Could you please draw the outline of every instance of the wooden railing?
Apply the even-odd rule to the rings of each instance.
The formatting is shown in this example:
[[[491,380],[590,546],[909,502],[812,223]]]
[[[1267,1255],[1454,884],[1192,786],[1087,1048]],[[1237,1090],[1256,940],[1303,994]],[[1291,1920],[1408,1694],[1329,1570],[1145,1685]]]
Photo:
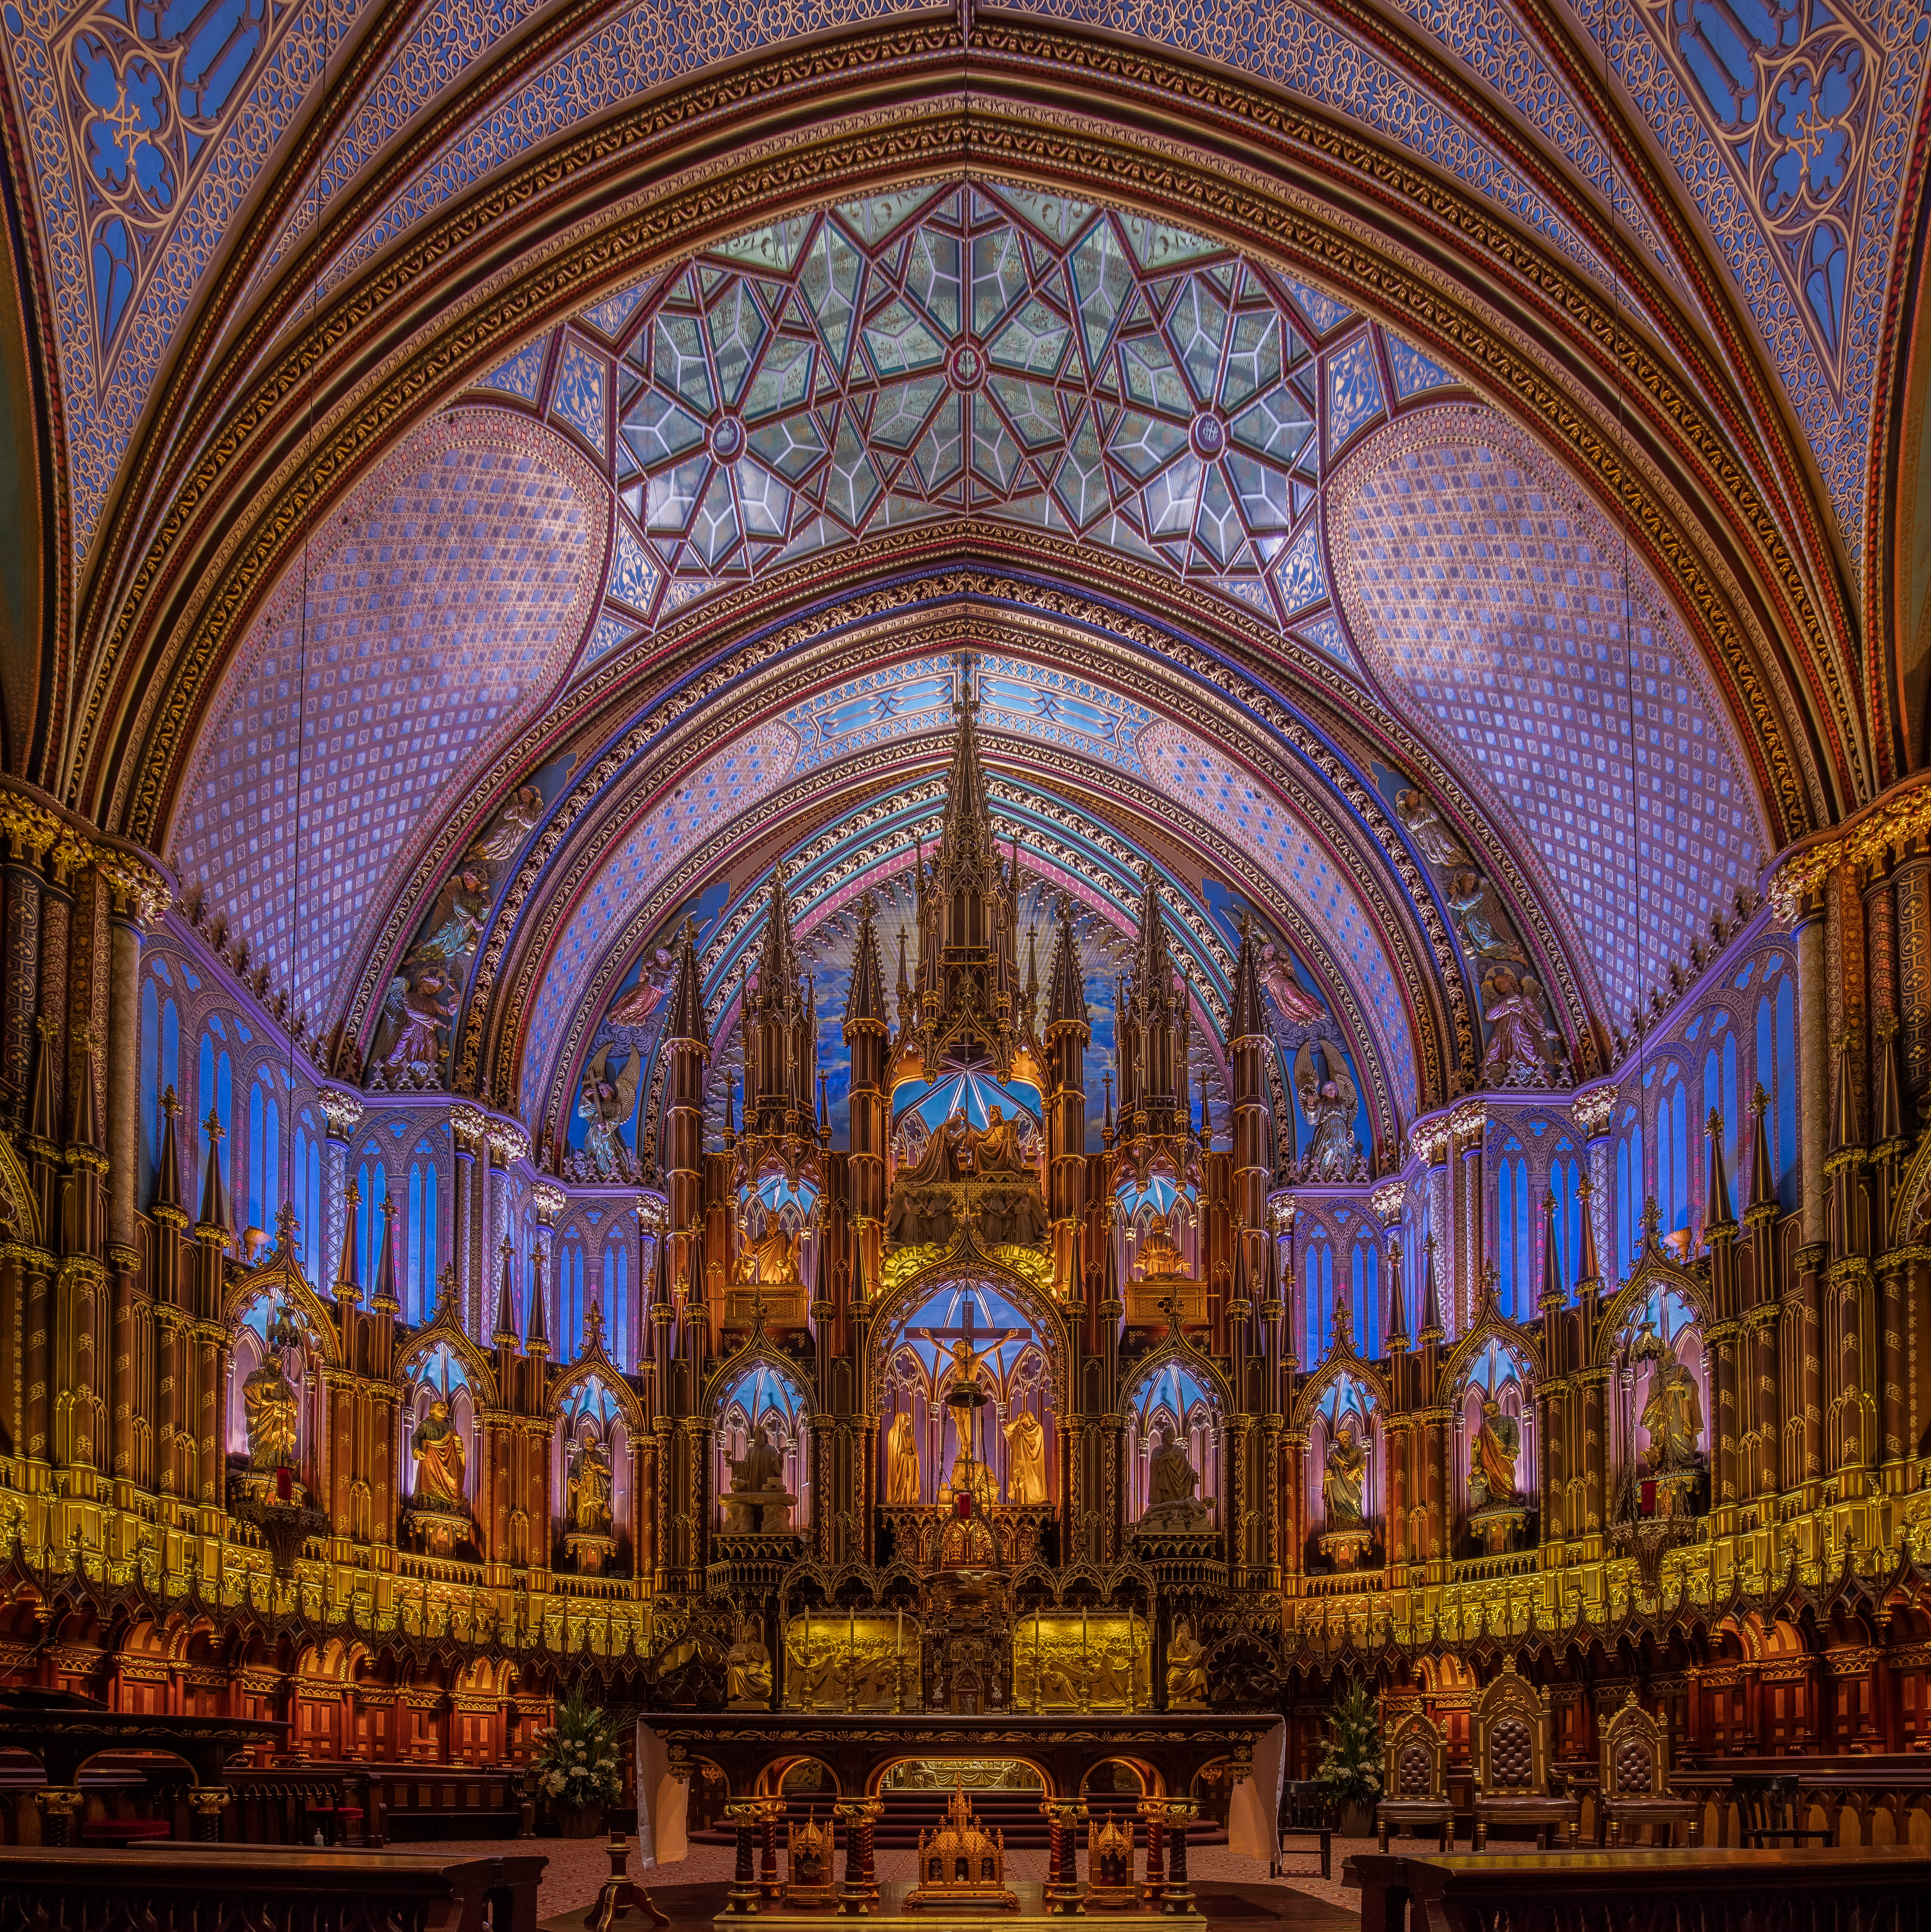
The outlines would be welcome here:
[[[1884,1932],[1931,1932],[1931,1847],[1893,1846],[1851,1851],[1832,1846],[1760,1852],[1704,1849],[1454,1856],[1361,1854],[1347,1861],[1343,1882],[1360,1886],[1362,1932],[1406,1932],[1410,1920],[1435,1932],[1492,1932],[1492,1928],[1535,1926],[1539,1932],[1599,1932],[1602,1927],[1670,1927],[1680,1932],[1744,1932],[1746,1928],[1863,1928]]]
[[[51,1850],[0,1846],[0,1932],[59,1926],[64,1932],[103,1932],[137,1924],[146,1932],[205,1932],[208,1926],[246,1925],[256,1932],[359,1932],[374,1925],[388,1932],[536,1932],[539,1880],[547,1860],[537,1854],[446,1860],[349,1852],[302,1853],[250,1846],[181,1846],[158,1851]]]
[[[1793,1822],[1829,1832],[1832,1843],[1850,1847],[1907,1844],[1912,1839],[1914,1812],[1924,1816],[1916,1828],[1921,1838],[1931,1826],[1931,1756],[1871,1754],[1865,1756],[1737,1758],[1680,1762],[1671,1767],[1671,1783],[1674,1792],[1701,1804],[1704,1842],[1713,1846],[1737,1844],[1740,1817],[1734,1789],[1738,1780],[1794,1779],[1798,1787]]]

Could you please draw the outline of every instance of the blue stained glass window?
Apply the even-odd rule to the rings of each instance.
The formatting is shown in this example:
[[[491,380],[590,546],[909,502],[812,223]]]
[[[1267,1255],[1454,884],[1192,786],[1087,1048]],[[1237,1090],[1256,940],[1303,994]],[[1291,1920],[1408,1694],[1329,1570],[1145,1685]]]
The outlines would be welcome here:
[[[171,1086],[182,1099],[179,1066],[179,1019],[174,1000],[162,997],[154,980],[147,980],[142,994],[140,1104],[143,1138],[143,1204],[151,1202],[158,1171],[164,1124],[161,1098]],[[188,1130],[186,1138],[191,1149],[194,1144],[191,1116],[180,1124]]]
[[[408,1203],[407,1256],[402,1311],[404,1321],[412,1324],[422,1321],[425,1300],[423,1274],[425,1198],[423,1168],[419,1160],[412,1164],[410,1174]]]

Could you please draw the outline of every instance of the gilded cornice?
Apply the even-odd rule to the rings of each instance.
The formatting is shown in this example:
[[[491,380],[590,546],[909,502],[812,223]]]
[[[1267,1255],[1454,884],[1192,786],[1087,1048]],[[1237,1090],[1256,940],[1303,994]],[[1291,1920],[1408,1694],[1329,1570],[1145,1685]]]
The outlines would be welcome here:
[[[367,366],[383,332],[416,326],[404,310],[416,301],[422,337],[322,436],[311,463],[283,485],[197,612],[176,596],[166,621],[169,634],[186,639],[163,713],[131,766],[136,776],[113,812],[140,836],[158,819],[198,698],[314,507],[338,494],[377,445],[539,326],[701,238],[824,195],[827,182],[941,170],[957,164],[964,128],[955,110],[900,118],[787,151],[597,218],[593,230],[504,276],[482,308],[464,309],[427,286],[440,272],[453,274],[467,242],[506,250],[517,215],[556,221],[557,202],[624,154],[654,167],[668,134],[641,154],[633,141],[650,110],[642,106],[506,178],[488,183],[348,288],[235,413],[146,551],[113,626],[68,784],[76,797],[99,790],[93,740],[136,630],[161,621],[155,596],[186,541],[208,541],[215,494],[255,427],[276,417],[288,442],[298,394],[329,364],[331,395]],[[1416,278],[1344,234],[1334,220],[1284,210],[1278,182],[1270,195],[1232,182],[1226,167],[1149,166],[1140,144],[1111,143],[996,118],[996,104],[975,92],[972,140],[975,160],[1056,186],[1076,178],[1104,197],[1158,207],[1330,283],[1485,378],[1568,447],[1607,491],[1623,496],[1653,558],[1672,578],[1758,727],[1758,752],[1788,834],[1809,820],[1779,720],[1765,698],[1734,616],[1701,560],[1708,533],[1680,530],[1617,460],[1603,425],[1554,382],[1567,358],[1520,356],[1449,296],[1443,277]],[[1486,249],[1488,263],[1563,295],[1595,344],[1620,352],[1636,380],[1636,394],[1689,431],[1713,485],[1764,554],[1790,611],[1782,635],[1821,638],[1806,586],[1768,517],[1720,442],[1602,307],[1521,237],[1451,188],[1364,142],[1255,92],[1255,125],[1291,126],[1305,151],[1353,180]],[[1827,664],[1839,750],[1848,742],[1841,678]],[[620,198],[608,182],[599,184],[607,210]],[[1851,789],[1862,782],[1850,752]]]

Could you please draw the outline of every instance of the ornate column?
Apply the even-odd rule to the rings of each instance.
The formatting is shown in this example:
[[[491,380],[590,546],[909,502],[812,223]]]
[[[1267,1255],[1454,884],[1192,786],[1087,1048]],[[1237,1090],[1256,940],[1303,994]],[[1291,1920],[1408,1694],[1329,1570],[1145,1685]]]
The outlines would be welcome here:
[[[879,1892],[874,1868],[874,1836],[875,1821],[884,1809],[881,1801],[868,1798],[839,1800],[833,1808],[833,1816],[845,1827],[847,1861],[837,1908],[841,1916],[876,1916],[880,1909]]]
[[[1893,883],[1902,1082],[1912,1123],[1923,1123],[1931,1112],[1931,840],[1920,836],[1901,843]]]
[[[1141,1900],[1144,1907],[1158,1912],[1165,1897],[1164,1839],[1167,1801],[1163,1798],[1141,1798],[1137,1808],[1145,1824],[1146,1844],[1146,1873],[1141,1887]]]
[[[1086,1908],[1077,1869],[1079,1828],[1088,1816],[1086,1804],[1080,1799],[1053,1798],[1044,1801],[1044,1806],[1050,1822],[1050,1876],[1044,1892],[1046,1910],[1050,1916],[1084,1916]]]
[[[558,1220],[568,1204],[565,1191],[550,1181],[535,1182],[531,1192],[538,1221],[538,1243],[543,1263],[537,1280],[531,1283],[532,1294],[544,1295],[548,1304],[545,1310],[544,1332],[554,1339],[560,1347],[567,1344],[572,1356],[581,1349],[581,1337],[564,1337],[561,1330],[562,1306],[555,1264],[555,1231]],[[608,1337],[612,1310],[602,1308],[605,1335]],[[589,1290],[590,1298],[602,1302],[601,1284]],[[610,1352],[620,1358],[620,1351],[612,1337]],[[531,1318],[526,1310],[526,1328]]]
[[[734,1828],[735,1836],[735,1862],[733,1882],[725,1910],[732,1916],[756,1916],[760,1908],[761,1894],[756,1880],[755,1862],[755,1839],[764,1815],[762,1802],[756,1798],[731,1801],[725,1807],[725,1814]]]
[[[1828,1028],[1828,989],[1825,949],[1827,925],[1824,892],[1821,890],[1806,895],[1797,911],[1794,933],[1797,958],[1797,1046],[1799,1066],[1798,1124],[1802,1192],[1801,1240],[1807,1246],[1822,1244],[1826,1238],[1824,1178],[1830,1104],[1826,1059]]]
[[[1486,1206],[1484,1193],[1486,1114],[1479,1103],[1470,1102],[1458,1108],[1449,1124],[1459,1144],[1460,1198],[1456,1214],[1461,1261],[1452,1297],[1454,1332],[1457,1336],[1467,1331],[1482,1276],[1485,1250]]]
[[[1185,1916],[1193,1912],[1194,1901],[1188,1878],[1188,1836],[1189,1821],[1197,1814],[1198,1805],[1192,1800],[1170,1798],[1166,1801],[1170,1836],[1168,1876],[1160,1909],[1162,1916]]]
[[[360,1096],[343,1089],[323,1087],[317,1100],[324,1120],[323,1228],[317,1231],[320,1238],[320,1271],[323,1283],[332,1282],[340,1278],[345,1244],[354,1238],[348,1221],[347,1198],[348,1151],[351,1138],[365,1110]],[[373,1282],[361,1285],[373,1291]]]
[[[0,1104],[7,1124],[17,1130],[25,1126],[35,1066],[39,994],[41,900],[40,861],[53,839],[53,829],[11,794],[0,793],[0,834],[8,842],[1,882],[5,890],[4,975],[0,976]]]
[[[479,1337],[493,1312],[485,1310],[490,1291],[488,1256],[484,1240],[478,1197],[477,1156],[482,1148],[488,1124],[486,1117],[473,1106],[458,1106],[452,1111],[450,1122],[454,1151],[455,1188],[454,1258],[465,1331]]]

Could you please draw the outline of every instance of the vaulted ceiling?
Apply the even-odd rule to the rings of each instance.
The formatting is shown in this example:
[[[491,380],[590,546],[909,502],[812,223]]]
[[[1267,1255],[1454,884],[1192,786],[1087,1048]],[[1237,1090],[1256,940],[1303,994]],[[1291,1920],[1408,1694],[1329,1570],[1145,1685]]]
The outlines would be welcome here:
[[[1355,1064],[1375,1141],[1480,1077],[1485,978],[1502,962],[1539,987],[1560,1080],[1605,1066],[1647,998],[1787,842],[1866,800],[1919,761],[1922,735],[1865,616],[1890,596],[1898,317],[1914,268],[1925,34],[1908,8],[1487,10],[1268,4],[1188,14],[1095,4],[974,9],[918,8],[399,5],[134,8],[114,0],[62,14],[6,10],[9,146],[45,432],[46,638],[31,716],[9,680],[9,754],[20,776],[166,857],[347,1072],[380,1061],[386,1006],[433,956],[451,1006],[446,1079],[560,1134],[576,1075],[676,917],[703,909],[710,1004],[727,1031],[757,883],[783,857],[806,929],[899,876],[934,826],[962,646],[980,651],[996,818],[1044,896],[1068,893],[1102,952],[1152,863],[1211,1034],[1237,913],[1258,911]]]

